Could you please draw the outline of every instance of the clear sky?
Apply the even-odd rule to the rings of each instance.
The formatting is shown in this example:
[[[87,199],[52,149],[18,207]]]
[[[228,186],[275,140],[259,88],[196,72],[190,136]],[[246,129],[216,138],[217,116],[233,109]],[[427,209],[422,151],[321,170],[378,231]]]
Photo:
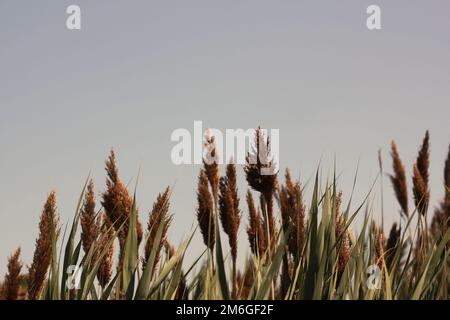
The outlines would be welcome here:
[[[199,166],[174,166],[170,160],[170,135],[175,128],[193,129],[193,120],[202,120],[205,128],[251,128],[259,125],[280,130],[280,166],[288,166],[305,181],[312,176],[321,158],[324,175],[331,174],[335,155],[344,193],[348,197],[358,160],[360,164],[355,203],[361,201],[377,174],[377,150],[382,147],[386,171],[392,171],[388,150],[391,138],[396,140],[410,177],[412,164],[426,128],[431,132],[431,180],[432,208],[443,194],[442,171],[450,139],[450,26],[448,1],[391,1],[371,0],[322,1],[274,0],[214,1],[201,0],[141,1],[96,0],[46,1],[0,0],[0,273],[4,273],[7,256],[18,246],[22,246],[24,263],[31,263],[40,212],[49,190],[56,189],[61,222],[65,223],[71,219],[86,176],[92,172],[98,196],[105,185],[104,160],[112,146],[117,151],[120,173],[124,181],[133,181],[141,167],[138,200],[143,224],[157,194],[169,184],[175,184],[172,202],[174,221],[168,236],[175,244],[187,236],[195,219],[195,187]],[[66,30],[66,9],[69,4],[79,4],[82,14],[82,31]],[[366,7],[376,3],[381,7],[382,31],[369,31],[366,27]],[[384,178],[385,208],[388,223],[398,219],[398,206],[392,195],[389,180]],[[247,217],[245,212],[240,234],[241,259],[247,249],[245,228]],[[196,256],[204,246],[196,236],[190,257]],[[243,173],[239,167],[241,199],[246,194]]]

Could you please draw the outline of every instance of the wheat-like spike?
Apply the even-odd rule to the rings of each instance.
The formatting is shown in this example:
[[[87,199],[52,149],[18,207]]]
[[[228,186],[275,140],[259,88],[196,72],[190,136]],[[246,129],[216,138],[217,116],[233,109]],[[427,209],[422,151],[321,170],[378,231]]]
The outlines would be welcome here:
[[[415,164],[413,168],[413,192],[416,206],[421,214],[425,216],[427,211],[429,201],[430,193],[428,185],[429,175],[429,134],[428,130],[427,130]]]
[[[422,145],[419,151],[418,156],[416,161],[418,170],[419,171],[424,183],[427,187],[428,189],[429,175],[429,167],[430,163],[429,158],[429,131],[427,130],[425,134],[425,136],[423,140]]]
[[[402,210],[402,214],[404,214],[407,218],[408,214],[408,198],[406,177],[405,170],[404,166],[402,162],[396,145],[394,141],[392,141],[391,146],[391,154],[393,161],[393,165],[394,175],[391,175],[390,178],[398,201]]]
[[[82,243],[85,253],[88,253],[92,244],[95,242],[99,235],[100,231],[100,220],[96,218],[95,204],[94,185],[93,181],[94,180],[90,179],[84,201],[80,216],[81,230],[82,228],[81,237]]]
[[[111,152],[106,162],[106,171],[108,177],[106,181],[106,190],[102,195],[102,204],[108,217],[113,224],[118,234],[120,248],[118,269],[120,270],[122,267],[124,256],[124,251],[129,228],[129,219],[133,203],[133,199],[129,193],[124,183],[120,180],[116,163],[116,157],[113,149]],[[138,244],[138,247],[142,239],[143,232],[141,223],[139,221],[138,211],[136,208],[136,224]]]
[[[20,258],[21,250],[19,247],[8,259],[7,270],[8,270],[2,287],[2,295],[1,299],[8,300],[18,300],[19,296],[20,282],[21,279],[20,274],[22,267],[23,266],[19,259]]]
[[[152,268],[152,274],[153,274],[160,259],[162,249],[167,240],[167,234],[170,224],[172,220],[172,215],[169,214],[169,210],[170,204],[169,200],[170,196],[170,187],[167,187],[164,192],[159,194],[156,201],[154,202],[152,210],[149,215],[149,221],[147,226],[147,230],[149,234],[145,248],[145,254],[143,264],[143,269],[144,269],[150,256],[153,246],[158,245],[155,258]],[[163,228],[160,241],[159,243],[155,243],[156,237],[158,230],[161,225],[163,225],[162,229]]]
[[[233,161],[227,165],[226,176],[220,178],[219,213],[223,229],[228,236],[233,264],[233,284],[236,285],[236,272],[237,250],[237,238],[241,215],[239,209],[239,201],[236,176],[236,167]],[[234,287],[233,292],[237,292]]]
[[[388,239],[386,242],[385,259],[387,268],[390,270],[394,259],[397,248],[400,242],[401,232],[401,228],[397,227],[397,223],[394,223],[391,228]]]
[[[301,253],[303,247],[305,235],[305,227],[304,223],[305,209],[303,202],[303,197],[301,187],[299,181],[293,183],[288,169],[286,169],[285,178],[285,185],[281,187],[279,194],[281,215],[282,217],[283,228],[285,232],[291,227],[289,236],[288,247],[291,254],[295,256],[297,253]]]
[[[56,195],[53,190],[48,197],[41,214],[39,226],[39,236],[36,241],[35,249],[32,263],[29,272],[28,297],[30,300],[34,300],[38,299],[44,284],[51,261],[52,247],[51,231],[53,226],[53,230],[58,230],[58,224],[59,222],[56,211]]]
[[[213,209],[213,201],[208,186],[208,178],[205,171],[201,169],[198,181],[197,199],[198,205],[196,214],[197,218],[203,238],[204,244],[213,252],[215,241],[215,225]]]
[[[219,199],[220,217],[224,231],[228,236],[233,260],[235,260],[237,256],[237,236],[240,220],[239,200],[236,182],[236,168],[234,163],[227,164],[226,176],[221,178],[220,183],[220,195]]]
[[[425,216],[428,207],[429,199],[429,191],[417,165],[415,164],[413,167],[413,191],[415,202],[416,207],[421,215]]]

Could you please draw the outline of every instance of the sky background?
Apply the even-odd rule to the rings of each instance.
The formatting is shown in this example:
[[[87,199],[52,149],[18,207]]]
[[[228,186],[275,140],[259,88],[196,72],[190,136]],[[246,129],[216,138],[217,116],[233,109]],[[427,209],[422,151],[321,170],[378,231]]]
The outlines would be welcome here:
[[[62,224],[72,220],[78,197],[88,173],[93,173],[98,197],[105,186],[104,161],[111,147],[116,149],[121,178],[126,182],[133,181],[141,167],[138,195],[141,221],[145,224],[154,199],[166,186],[175,184],[171,209],[175,217],[168,236],[176,244],[188,236],[195,219],[196,185],[199,166],[171,164],[171,132],[179,127],[193,131],[193,120],[202,120],[205,128],[276,128],[280,130],[280,167],[289,167],[304,182],[313,176],[320,160],[324,176],[331,175],[335,156],[344,199],[348,199],[358,160],[360,164],[354,207],[363,199],[378,173],[377,150],[382,147],[385,170],[392,172],[388,150],[391,139],[396,140],[410,180],[412,165],[426,128],[431,130],[431,209],[443,195],[442,172],[450,140],[450,19],[450,1],[287,1],[262,0],[224,1],[191,0],[187,1],[81,1],[43,1],[0,0],[0,275],[5,274],[7,257],[18,245],[22,247],[24,264],[31,264],[41,209],[48,193],[56,189]],[[398,208],[388,179],[384,177],[386,225],[399,219]],[[82,31],[68,31],[65,25],[67,5],[79,4],[82,15]],[[366,7],[377,3],[382,9],[382,31],[369,31],[366,27]],[[243,199],[240,206],[244,211],[240,232],[241,260],[248,251],[245,229],[248,220]],[[187,259],[194,259],[204,248],[197,234]],[[380,218],[378,185],[373,194],[376,218]],[[243,171],[239,167],[241,199],[246,198]]]

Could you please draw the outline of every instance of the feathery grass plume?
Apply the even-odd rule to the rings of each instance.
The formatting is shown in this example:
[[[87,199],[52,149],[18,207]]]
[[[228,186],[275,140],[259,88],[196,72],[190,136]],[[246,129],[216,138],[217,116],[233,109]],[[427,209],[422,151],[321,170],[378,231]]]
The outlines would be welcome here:
[[[205,170],[201,169],[198,180],[197,203],[198,201],[197,213],[196,211],[197,218],[203,238],[204,243],[212,252],[214,248],[215,240],[215,225],[213,209],[213,201],[208,186],[208,178]]]
[[[425,217],[427,210],[429,201],[430,193],[428,185],[429,177],[429,134],[428,130],[427,130],[421,147],[419,151],[418,156],[413,168],[413,192],[416,206],[421,214]]]
[[[392,141],[391,146],[391,154],[393,161],[393,167],[394,175],[389,175],[398,201],[402,210],[402,212],[407,218],[408,214],[408,198],[406,177],[405,170],[404,166],[402,162],[396,145],[394,141]]]
[[[385,257],[386,265],[389,271],[391,269],[397,248],[400,242],[401,232],[401,228],[397,226],[397,223],[394,223],[391,228],[386,244]],[[400,261],[401,259],[403,257],[400,257]]]
[[[417,167],[423,180],[426,186],[427,185],[428,187],[429,177],[429,163],[430,165],[429,158],[429,131],[427,130],[424,137],[421,148],[419,151],[418,156],[416,161],[417,165]]]
[[[418,168],[417,164],[414,164],[413,169],[413,192],[416,206],[419,212],[423,216],[425,217],[429,201],[429,193],[428,188]]]
[[[274,214],[273,213],[273,194],[277,187],[277,169],[272,157],[271,152],[270,138],[264,134],[263,130],[259,127],[255,130],[254,145],[252,145],[252,151],[247,154],[246,159],[246,164],[244,168],[246,175],[246,180],[251,188],[261,193],[263,197],[265,205],[261,206],[265,217],[267,216],[266,227],[268,229],[270,238],[269,239],[270,243],[273,244],[276,235]]]
[[[22,268],[22,264],[19,259],[21,251],[19,247],[8,259],[7,269],[8,271],[6,275],[5,274],[5,279],[1,291],[2,291],[2,295],[1,299],[8,300],[16,300],[19,298],[20,280],[21,280],[20,273]]]
[[[102,204],[108,217],[112,223],[118,234],[120,248],[118,269],[121,269],[123,264],[125,245],[129,227],[129,218],[131,214],[131,210],[133,205],[133,199],[126,187],[119,177],[116,162],[116,158],[114,150],[111,150],[110,154],[106,162],[106,168],[107,176],[106,184],[107,190],[102,195]],[[143,232],[141,224],[138,217],[138,210],[136,210],[136,223],[138,247],[141,241]]]
[[[57,237],[57,233],[59,220],[56,211],[56,195],[53,190],[49,195],[42,211],[39,224],[39,236],[36,241],[35,249],[32,263],[29,272],[28,297],[30,300],[34,300],[38,299],[42,290],[52,258],[52,242],[51,235],[52,225]]]
[[[279,194],[280,202],[280,206],[283,228],[285,233],[290,225],[291,229],[288,242],[288,248],[291,254],[295,256],[302,251],[305,235],[305,226],[304,222],[305,212],[305,207],[303,203],[303,197],[301,187],[299,181],[293,183],[288,169],[286,169],[285,178],[285,185],[281,187]]]
[[[249,224],[247,230],[248,239],[249,241],[251,250],[254,255],[262,256],[266,249],[266,241],[260,212],[256,209],[251,191],[249,189],[247,192],[246,199],[248,207],[249,213]]]
[[[208,129],[205,134],[205,138],[206,142],[204,144],[207,151],[205,156],[203,158],[204,169],[209,181],[214,198],[216,200],[218,196],[220,175],[219,172],[219,156],[217,148],[215,141],[215,137],[211,135],[211,131]]]
[[[236,166],[232,160],[227,166],[226,171],[226,176],[220,178],[219,213],[224,231],[228,236],[233,264],[233,298],[236,298],[236,272],[237,250],[237,237],[241,216],[239,208],[239,201],[236,177]]]
[[[345,230],[345,221],[344,217],[341,212],[342,192],[339,192],[336,196],[336,217],[335,238],[338,239],[341,237],[341,242],[339,246],[338,245],[339,250],[338,257],[338,281],[340,280],[351,255],[350,238],[349,231]]]
[[[172,220],[172,215],[169,214],[170,198],[170,187],[167,187],[163,193],[158,195],[156,200],[153,205],[152,211],[149,215],[149,221],[147,227],[148,233],[149,233],[146,245],[145,246],[145,255],[143,261],[143,268],[144,270],[154,245],[158,245],[157,249],[156,254],[152,268],[152,275],[155,270],[157,265],[160,260],[162,248],[167,239],[167,232],[169,227]],[[155,242],[159,227],[163,224],[161,238],[159,243],[155,243]]]
[[[101,255],[106,249],[106,252],[101,261],[99,267],[97,274],[97,278],[99,283],[102,288],[105,288],[111,279],[112,275],[113,263],[114,247],[114,243],[111,242],[114,237],[114,228],[111,222],[106,214],[103,211],[100,216],[102,220],[101,224],[100,233],[98,240],[98,249],[96,254]]]
[[[82,232],[81,233],[81,237],[83,248],[86,254],[88,253],[91,246],[97,239],[100,232],[100,219],[96,218],[95,204],[94,185],[93,181],[94,180],[90,179],[85,196],[83,207],[80,214],[80,220]]]

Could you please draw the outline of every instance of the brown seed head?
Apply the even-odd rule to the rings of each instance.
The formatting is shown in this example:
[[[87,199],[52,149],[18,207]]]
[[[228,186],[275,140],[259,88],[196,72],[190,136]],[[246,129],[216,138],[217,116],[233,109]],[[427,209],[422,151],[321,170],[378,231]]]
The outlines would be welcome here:
[[[129,217],[130,217],[133,204],[133,200],[128,191],[124,183],[120,179],[118,173],[115,154],[112,149],[110,155],[106,163],[106,170],[108,178],[107,177],[106,185],[107,189],[102,195],[102,204],[108,217],[113,224],[116,231],[118,231],[118,235],[120,247],[119,262],[118,268],[121,269],[122,267],[124,255],[124,249],[129,228]],[[141,224],[138,217],[138,211],[136,208],[136,224],[138,243],[138,247],[141,241],[143,232]]]
[[[284,232],[286,232],[289,227],[291,227],[288,244],[289,251],[294,256],[301,252],[304,243],[305,231],[304,219],[305,215],[305,208],[303,202],[303,197],[301,187],[299,181],[293,183],[288,169],[286,169],[285,179],[286,181],[285,185],[281,187],[279,198],[280,198],[280,207]]]
[[[20,278],[20,273],[22,268],[22,264],[19,259],[21,251],[19,247],[8,259],[8,263],[7,268],[8,272],[5,276],[5,278],[2,289],[2,299],[9,300],[16,300],[19,298]]]
[[[39,236],[36,241],[35,249],[32,264],[29,270],[28,298],[31,300],[35,300],[39,298],[42,289],[45,281],[52,257],[52,242],[51,235],[52,225],[57,237],[59,228],[58,226],[59,220],[56,211],[56,195],[53,190],[48,197],[41,214],[39,226]]]
[[[226,234],[228,235],[233,263],[235,263],[237,258],[237,237],[240,220],[239,202],[236,179],[236,167],[234,163],[227,164],[226,175],[227,176],[220,178],[219,211],[223,229]]]
[[[213,203],[212,199],[211,194],[208,187],[208,178],[205,171],[201,169],[198,181],[197,202],[198,202],[197,213],[196,213],[198,221],[205,245],[212,251],[214,247],[215,241],[215,224],[213,210]]]
[[[83,207],[80,214],[80,221],[82,230],[81,234],[81,238],[84,251],[88,253],[91,246],[96,240],[100,232],[100,220],[96,218],[95,204],[94,185],[92,178],[88,185],[87,190],[84,201]]]
[[[407,218],[408,214],[408,200],[407,185],[406,178],[405,169],[403,165],[398,152],[397,147],[394,141],[392,141],[391,146],[391,154],[393,161],[393,165],[394,175],[391,175],[390,177],[396,196],[402,210],[402,214],[404,214]]]
[[[388,239],[386,243],[385,257],[387,268],[390,270],[392,266],[396,251],[399,244],[400,243],[401,229],[400,227],[397,227],[397,223],[394,223],[390,231]]]
[[[161,252],[164,244],[167,240],[167,235],[168,229],[172,220],[172,215],[169,214],[170,201],[170,189],[171,188],[167,187],[164,192],[159,194],[156,200],[153,205],[152,211],[149,215],[149,221],[147,226],[147,230],[149,234],[145,248],[145,255],[143,263],[143,268],[144,268],[150,256],[152,250],[155,245],[157,246],[156,251],[154,262],[152,268],[152,275],[155,270],[157,265],[160,260]],[[160,241],[159,243],[155,243],[158,230],[162,224],[162,232]]]
[[[430,165],[429,156],[429,131],[427,130],[425,134],[421,148],[419,151],[416,163],[417,165],[418,170],[423,180],[424,184],[428,187],[429,175],[429,163]]]
[[[425,216],[428,206],[430,194],[426,184],[416,163],[413,168],[413,192],[416,206],[418,210],[421,215]]]

